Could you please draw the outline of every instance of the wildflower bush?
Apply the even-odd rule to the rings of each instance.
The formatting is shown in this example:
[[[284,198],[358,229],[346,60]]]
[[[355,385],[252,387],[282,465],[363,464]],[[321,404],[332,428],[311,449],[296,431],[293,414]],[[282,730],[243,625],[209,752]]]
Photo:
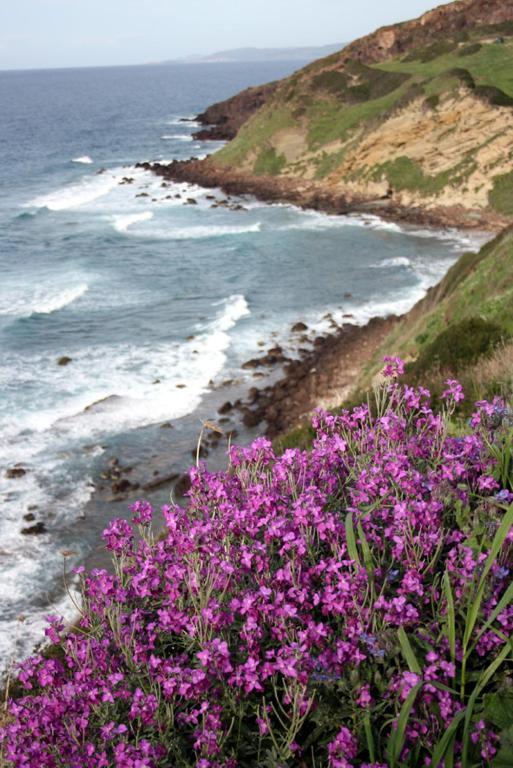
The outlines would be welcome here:
[[[233,448],[228,471],[213,475],[202,465],[191,471],[193,481],[188,507],[164,506],[165,536],[151,534],[152,508],[142,501],[132,507],[140,538],[125,519],[113,521],[103,535],[115,563],[112,573],[100,570],[84,573],[81,618],[73,632],[65,632],[58,618],[49,618],[50,653],[33,657],[19,666],[18,681],[23,690],[9,703],[10,721],[1,734],[6,763],[21,768],[150,768],[323,767],[327,768],[513,765],[513,585],[511,581],[513,530],[511,413],[500,403],[478,403],[466,436],[449,435],[448,418],[463,394],[458,382],[448,381],[443,414],[431,411],[428,391],[400,385],[401,361],[392,359],[387,366],[388,383],[377,395],[377,408],[362,406],[335,416],[319,412],[313,421],[316,435],[311,452],[290,449],[277,458],[267,440],[258,438],[250,448]]]

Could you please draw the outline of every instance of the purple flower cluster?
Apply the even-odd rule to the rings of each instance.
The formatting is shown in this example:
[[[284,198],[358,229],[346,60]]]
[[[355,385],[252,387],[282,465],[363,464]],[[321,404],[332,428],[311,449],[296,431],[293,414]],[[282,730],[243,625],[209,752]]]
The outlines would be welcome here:
[[[319,412],[314,419],[316,437],[311,451],[289,450],[277,457],[267,439],[258,439],[248,448],[233,448],[228,471],[211,475],[203,465],[191,471],[192,485],[188,507],[164,506],[165,534],[154,539],[151,530],[152,508],[144,501],[132,507],[140,538],[126,520],[113,520],[103,535],[114,562],[112,574],[99,569],[83,576],[83,613],[74,631],[66,633],[54,617],[48,631],[53,653],[33,657],[20,666],[18,681],[24,690],[9,703],[10,722],[0,732],[7,764],[22,768],[144,768],[163,767],[328,766],[334,768],[434,765],[432,756],[456,755],[455,765],[487,765],[501,747],[498,729],[487,715],[486,702],[506,695],[513,668],[509,643],[513,620],[510,572],[513,566],[511,491],[498,456],[507,439],[492,417],[496,406],[482,403],[466,434],[451,437],[446,416],[464,395],[456,381],[447,382],[445,415],[432,412],[427,390],[401,386],[396,380],[404,368],[397,358],[386,365],[390,380],[377,399],[377,414],[364,406],[335,415]]]

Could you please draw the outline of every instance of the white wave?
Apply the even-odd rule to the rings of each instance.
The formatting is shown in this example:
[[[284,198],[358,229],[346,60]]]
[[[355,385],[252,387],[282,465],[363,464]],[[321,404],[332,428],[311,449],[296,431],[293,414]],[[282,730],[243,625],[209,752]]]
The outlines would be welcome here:
[[[321,213],[314,211],[301,211],[299,220],[279,228],[285,230],[313,230],[330,229],[346,227],[362,227],[393,232],[402,232],[401,228],[397,225],[393,223],[385,221],[376,216],[355,214],[343,215],[333,215]],[[288,208],[293,211],[299,213],[298,209],[285,204],[282,207]]]
[[[126,169],[120,169],[116,172],[84,177],[79,183],[62,188],[51,193],[39,196],[28,202],[22,207],[29,208],[46,208],[52,211],[60,211],[75,208],[92,202],[106,195],[115,188],[126,173]]]
[[[261,231],[261,223],[258,222],[254,224],[245,226],[198,226],[194,227],[166,229],[162,228],[148,229],[130,232],[130,234],[161,240],[187,240],[204,239],[243,234],[256,233]]]
[[[130,227],[138,223],[151,220],[153,218],[153,214],[150,210],[145,212],[123,215],[117,215],[113,217],[113,225],[116,230],[121,233],[125,233],[128,229]]]
[[[77,285],[65,288],[61,287],[56,288],[49,285],[44,285],[34,289],[32,295],[27,297],[24,290],[19,292],[18,295],[9,294],[9,301],[4,304],[0,304],[0,316],[29,317],[35,314],[50,314],[60,310],[73,303],[87,292],[89,287],[87,283],[83,282]]]
[[[385,259],[378,263],[371,265],[372,268],[380,268],[399,267],[404,266],[406,267],[411,266],[411,261],[406,257],[402,257],[393,257]]]
[[[74,163],[81,164],[92,164],[93,162],[92,158],[89,156],[85,155],[72,159],[73,164]]]
[[[186,127],[184,126],[198,127],[201,125],[198,121],[194,120],[194,116],[185,116],[181,117],[177,117],[166,121],[168,125],[172,125]]]
[[[88,439],[186,415],[197,407],[212,378],[217,375],[224,365],[226,351],[232,342],[229,332],[241,318],[249,314],[249,307],[243,295],[236,294],[214,305],[216,315],[208,324],[198,327],[194,342],[167,342],[137,345],[124,344],[113,347],[98,345],[73,353],[73,365],[66,369],[55,366],[55,360],[17,358],[11,364],[11,380],[52,388],[54,404],[45,409],[38,407],[10,412],[0,422],[0,431],[5,439],[0,447],[0,464],[30,463],[38,453],[44,455],[49,446],[65,445],[72,439]]]
[[[192,141],[192,135],[190,134],[174,134],[172,135],[164,135],[160,136],[161,140],[171,140],[188,141]]]

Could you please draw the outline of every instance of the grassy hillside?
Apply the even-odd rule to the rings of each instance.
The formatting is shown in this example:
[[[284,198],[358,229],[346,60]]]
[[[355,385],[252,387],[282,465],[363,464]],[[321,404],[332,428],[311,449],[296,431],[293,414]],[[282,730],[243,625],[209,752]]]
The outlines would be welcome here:
[[[513,215],[513,21],[493,26],[480,26],[444,37],[437,34],[433,43],[372,64],[358,60],[358,44],[310,65],[283,81],[270,99],[241,129],[237,137],[209,161],[216,165],[239,169],[245,173],[316,181],[351,198],[389,198],[405,206],[444,207],[458,206],[475,211],[488,210],[507,217]]]
[[[397,354],[407,361],[406,378],[415,383],[421,380],[435,392],[441,391],[444,379],[450,376],[457,376],[464,382],[468,393],[469,407],[474,400],[499,394],[509,397],[513,391],[513,288],[513,228],[509,228],[475,254],[466,254],[456,263],[441,282],[403,318],[386,340],[383,346],[368,366],[360,383],[360,390],[370,385],[380,367],[382,354]]]
[[[454,377],[462,381],[466,394],[465,401],[459,404],[456,414],[456,422],[466,419],[473,409],[475,401],[501,396],[508,401],[513,397],[513,227],[505,230],[478,252],[463,255],[439,284],[428,292],[427,296],[405,315],[389,334],[377,352],[368,362],[350,399],[340,406],[351,407],[365,400],[374,386],[381,383],[380,373],[385,355],[399,356],[407,362],[403,382],[428,387],[434,396],[435,408],[445,387],[445,379]],[[275,446],[279,452],[291,447],[309,447],[314,433],[308,423],[276,439]]]

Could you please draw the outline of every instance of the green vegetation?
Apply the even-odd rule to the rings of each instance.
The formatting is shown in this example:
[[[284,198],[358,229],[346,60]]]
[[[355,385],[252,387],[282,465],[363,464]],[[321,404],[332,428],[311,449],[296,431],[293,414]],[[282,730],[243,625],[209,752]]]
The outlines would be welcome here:
[[[349,399],[340,406],[352,407],[368,398],[375,376],[382,369],[383,356],[397,354],[408,361],[404,380],[416,386],[420,383],[432,392],[435,404],[439,403],[447,377],[457,377],[462,383],[467,394],[456,415],[455,428],[460,429],[458,418],[467,419],[475,401],[499,395],[511,400],[513,388],[513,226],[487,244],[477,253],[465,253],[449,271],[443,280],[396,325],[378,351],[369,362]],[[276,441],[276,448],[280,450],[291,447],[304,447],[308,444],[309,432],[307,427],[301,427]]]
[[[263,150],[258,157],[254,166],[254,172],[257,174],[278,175],[286,164],[286,159],[284,155],[278,155],[274,148],[270,147]]]
[[[243,126],[237,137],[218,153],[213,162],[244,168],[257,174],[280,175],[289,166],[291,173],[301,176],[310,171],[314,178],[321,180],[335,171],[368,133],[417,99],[423,100],[425,109],[435,111],[442,107],[448,95],[457,97],[463,87],[490,106],[513,108],[513,39],[507,38],[504,44],[497,44],[472,31],[441,40],[424,48],[379,64],[366,65],[354,59],[346,60],[338,53],[307,66],[282,82],[270,102]],[[407,190],[430,196],[438,195],[448,186],[461,185],[475,169],[475,156],[482,145],[482,135],[477,132],[475,146],[470,146],[466,159],[435,175],[428,175],[420,164],[408,156],[407,144],[403,156],[393,160],[383,157],[383,163],[360,175],[362,181],[386,177],[395,191]],[[290,164],[279,148],[288,128],[305,132],[306,146],[304,155]],[[499,179],[489,201],[498,213],[513,215],[513,207],[508,198],[509,179]],[[491,28],[485,34],[507,34],[501,29]],[[447,123],[447,132],[457,129],[455,123]]]
[[[494,181],[494,185],[489,195],[489,201],[491,206],[499,213],[507,215],[513,215],[513,171],[508,173],[495,177]]]
[[[433,195],[441,191],[448,183],[450,179],[451,171],[445,171],[434,176],[425,175],[420,165],[407,157],[403,156],[393,161],[389,161],[380,165],[375,167],[372,174],[372,179],[378,181],[385,175],[394,189],[399,191],[406,190],[412,191],[417,190],[422,192],[426,195]]]

